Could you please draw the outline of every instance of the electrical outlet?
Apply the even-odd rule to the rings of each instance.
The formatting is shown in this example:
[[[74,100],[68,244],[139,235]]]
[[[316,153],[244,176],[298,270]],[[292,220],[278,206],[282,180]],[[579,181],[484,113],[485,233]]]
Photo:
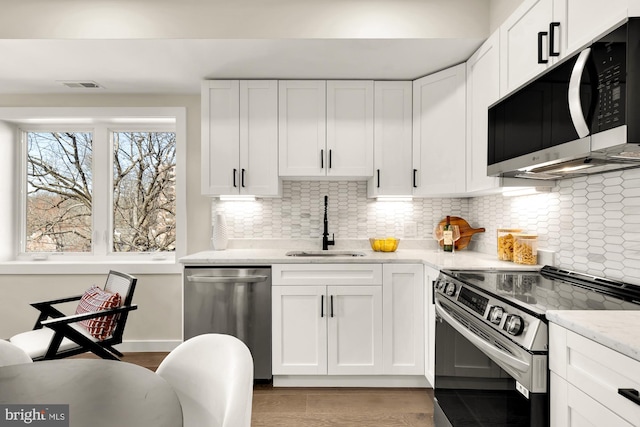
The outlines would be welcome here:
[[[409,221],[411,222],[405,222],[404,225],[404,230],[403,234],[405,238],[416,237],[417,235],[417,223],[415,222]]]

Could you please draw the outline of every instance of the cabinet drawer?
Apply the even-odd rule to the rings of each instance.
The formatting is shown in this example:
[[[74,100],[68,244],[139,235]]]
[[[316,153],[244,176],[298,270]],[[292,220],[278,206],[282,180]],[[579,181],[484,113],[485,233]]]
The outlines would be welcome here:
[[[272,281],[273,285],[368,285],[382,285],[382,264],[276,264],[272,266]]]
[[[551,387],[552,398],[550,402],[551,408],[551,427],[599,427],[604,426],[627,427],[631,427],[632,425],[598,402],[581,391],[573,385],[553,373],[552,372],[550,381]]]
[[[640,406],[619,394],[618,389],[632,389],[640,391],[640,362],[566,329],[551,324],[552,335],[550,346],[551,370],[604,406],[634,425],[640,425]],[[566,367],[566,374],[562,372],[563,363]],[[561,344],[565,341],[566,345]]]

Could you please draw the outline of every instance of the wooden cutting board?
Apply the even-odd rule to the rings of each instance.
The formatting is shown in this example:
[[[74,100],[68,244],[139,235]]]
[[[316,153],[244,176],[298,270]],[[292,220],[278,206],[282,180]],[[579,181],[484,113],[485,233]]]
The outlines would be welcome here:
[[[481,232],[485,232],[485,228],[472,228],[464,218],[454,216],[450,216],[450,224],[459,226],[461,238],[455,243],[455,250],[460,250],[466,248],[470,242],[473,235]],[[440,221],[439,225],[446,225],[446,217]],[[443,241],[440,241],[440,246],[443,246]]]

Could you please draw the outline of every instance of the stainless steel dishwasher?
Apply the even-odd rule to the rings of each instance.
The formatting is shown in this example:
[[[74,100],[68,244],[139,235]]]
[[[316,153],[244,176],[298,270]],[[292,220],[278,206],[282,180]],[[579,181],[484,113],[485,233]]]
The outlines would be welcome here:
[[[254,361],[254,379],[260,381],[271,380],[271,267],[231,267],[185,266],[184,273],[184,340],[205,333],[220,333],[232,335],[243,341],[251,351]]]

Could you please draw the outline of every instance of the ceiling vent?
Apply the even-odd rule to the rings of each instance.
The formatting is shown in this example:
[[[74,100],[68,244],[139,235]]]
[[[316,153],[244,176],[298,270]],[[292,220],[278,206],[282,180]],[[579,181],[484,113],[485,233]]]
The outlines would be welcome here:
[[[99,85],[99,84],[93,81],[62,81],[58,82],[69,88],[92,89],[99,89],[103,87]]]

